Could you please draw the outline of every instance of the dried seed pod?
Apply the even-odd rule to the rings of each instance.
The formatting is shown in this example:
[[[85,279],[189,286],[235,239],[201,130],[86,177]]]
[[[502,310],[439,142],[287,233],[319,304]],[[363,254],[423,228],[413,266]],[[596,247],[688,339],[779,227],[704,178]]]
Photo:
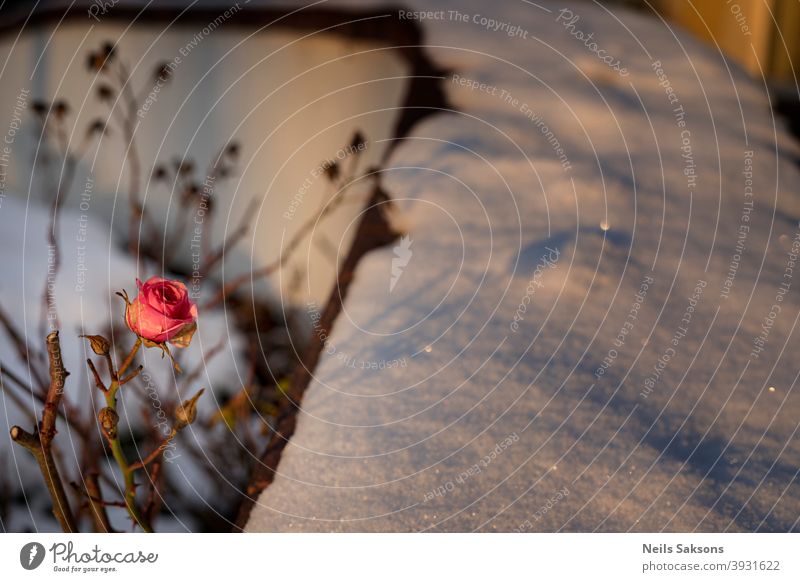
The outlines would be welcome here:
[[[175,430],[179,430],[191,424],[195,421],[197,414],[197,401],[204,392],[203,388],[197,394],[177,407],[175,414]]]
[[[236,157],[239,153],[240,147],[238,142],[233,142],[229,143],[225,150],[227,154],[232,157]]]
[[[99,51],[92,51],[87,56],[87,68],[91,71],[98,72],[106,68],[107,64],[113,60],[115,54],[113,43],[107,42],[102,45]]]
[[[33,101],[32,110],[39,116],[43,118],[47,116],[49,108],[48,104],[42,101]]]
[[[363,150],[366,146],[366,139],[360,131],[356,131],[354,135],[350,144],[350,148],[354,150]]]
[[[105,123],[102,119],[96,119],[88,126],[87,131],[87,135],[91,136],[97,134],[104,134],[109,133]]]
[[[62,119],[67,116],[70,110],[69,105],[63,100],[58,100],[53,105],[53,110],[54,114],[57,118]]]
[[[105,437],[110,440],[114,440],[117,438],[119,417],[115,410],[105,406],[98,414],[98,418],[102,430]]]
[[[191,174],[194,170],[194,164],[192,160],[185,160],[179,162],[177,166],[177,170],[179,174],[184,175]]]
[[[340,169],[338,163],[335,161],[329,161],[324,166],[324,171],[327,178],[331,181],[337,180],[340,174]]]
[[[171,77],[172,73],[172,69],[169,62],[164,62],[155,67],[154,78],[157,83],[159,81],[164,82],[168,81]]]
[[[97,72],[103,69],[106,62],[106,58],[103,54],[95,52],[90,52],[87,58],[87,66],[88,70],[93,72]]]
[[[106,84],[102,84],[97,87],[96,93],[98,98],[102,101],[110,102],[113,98],[115,94],[114,89],[110,86]]]
[[[113,57],[114,53],[114,43],[110,41],[106,41],[102,46],[102,53],[109,59]]]
[[[109,341],[102,336],[98,335],[85,335],[81,336],[89,340],[92,349],[96,355],[101,356],[105,356],[109,355],[111,346]]]

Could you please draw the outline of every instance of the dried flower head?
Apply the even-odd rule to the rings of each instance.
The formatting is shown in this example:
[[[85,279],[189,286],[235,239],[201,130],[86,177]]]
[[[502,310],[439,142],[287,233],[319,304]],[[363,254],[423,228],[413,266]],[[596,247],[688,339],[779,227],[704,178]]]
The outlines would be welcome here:
[[[101,356],[105,356],[109,355],[111,346],[109,341],[101,335],[83,335],[83,337],[89,340],[92,349],[96,355]]]
[[[172,68],[170,67],[168,62],[163,62],[156,67],[154,75],[155,81],[159,81],[166,82],[171,78],[172,74]]]
[[[194,170],[194,164],[192,160],[176,160],[176,171],[181,175],[186,175],[191,174]]]
[[[226,154],[232,157],[237,157],[239,153],[240,149],[239,143],[234,141],[228,144],[225,151]]]
[[[106,84],[101,84],[96,88],[97,96],[101,101],[105,101],[107,102],[112,100],[115,94],[114,89],[110,86]]]
[[[197,394],[177,407],[175,414],[175,430],[179,430],[191,424],[195,421],[197,414],[197,402],[200,397],[204,393],[204,389],[200,389]]]
[[[360,131],[356,131],[354,135],[350,145],[351,149],[361,151],[366,145],[366,140],[364,136]]]
[[[104,134],[108,133],[108,129],[105,122],[101,119],[96,119],[91,123],[87,129],[87,135]]]
[[[340,172],[339,171],[339,166],[336,161],[331,161],[326,164],[325,169],[325,174],[327,178],[331,181],[335,181],[339,176]]]
[[[116,440],[118,433],[118,427],[119,417],[115,410],[109,407],[105,407],[99,411],[98,418],[103,433],[106,438],[110,440]]]
[[[37,100],[32,103],[32,109],[34,113],[44,118],[47,115],[49,107],[46,102]]]
[[[192,183],[185,188],[182,193],[182,200],[185,202],[199,195],[200,189],[197,184]]]
[[[97,72],[104,70],[113,59],[115,54],[114,45],[110,42],[105,42],[98,51],[93,51],[88,54],[87,59],[87,67],[90,71]]]
[[[63,100],[58,100],[53,105],[53,112],[56,118],[63,119],[69,112],[69,105]]]
[[[89,52],[87,59],[87,68],[91,71],[96,72],[101,70],[104,66],[106,59],[102,54],[95,52]]]

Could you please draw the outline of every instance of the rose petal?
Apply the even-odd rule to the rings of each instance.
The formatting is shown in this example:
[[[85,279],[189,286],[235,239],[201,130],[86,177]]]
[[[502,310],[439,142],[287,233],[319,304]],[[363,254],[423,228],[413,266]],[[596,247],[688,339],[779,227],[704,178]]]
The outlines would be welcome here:
[[[152,307],[142,303],[138,297],[128,308],[126,315],[126,320],[130,329],[138,335],[144,338],[158,343],[162,343],[169,340],[176,334],[188,323],[184,320],[178,320],[170,318],[161,313]]]
[[[169,340],[171,344],[177,347],[182,348],[188,347],[194,334],[196,331],[197,327],[196,323],[194,323],[184,325],[178,333],[176,334]]]

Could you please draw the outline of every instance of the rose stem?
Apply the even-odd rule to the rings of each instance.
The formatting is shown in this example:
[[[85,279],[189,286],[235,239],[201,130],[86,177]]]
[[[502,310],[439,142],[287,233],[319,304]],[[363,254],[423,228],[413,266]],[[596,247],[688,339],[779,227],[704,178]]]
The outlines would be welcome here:
[[[108,439],[114,458],[123,474],[125,486],[125,492],[124,496],[126,508],[133,519],[145,532],[152,533],[152,529],[150,525],[144,518],[136,504],[136,499],[134,475],[136,468],[130,466],[125,455],[118,435],[112,439]],[[121,385],[119,378],[131,364],[142,343],[141,338],[137,338],[136,342],[118,369],[111,372],[112,379],[109,387],[105,394],[107,407],[117,413],[117,402],[116,395]]]

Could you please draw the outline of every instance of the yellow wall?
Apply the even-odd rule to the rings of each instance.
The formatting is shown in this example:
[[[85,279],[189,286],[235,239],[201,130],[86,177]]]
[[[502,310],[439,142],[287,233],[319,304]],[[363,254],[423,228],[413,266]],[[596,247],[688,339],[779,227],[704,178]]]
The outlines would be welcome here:
[[[795,71],[800,71],[800,0],[656,0],[652,3],[666,18],[687,28],[699,37],[719,46],[721,50],[741,64],[754,75],[761,76],[762,72],[775,79],[786,80],[791,78],[792,64]],[[781,41],[778,29],[784,37]]]
[[[778,36],[776,40],[773,53],[773,73],[779,78],[790,80],[793,66],[795,74],[800,74],[800,1],[795,0],[777,2],[777,18],[784,41],[789,48],[789,55]]]

